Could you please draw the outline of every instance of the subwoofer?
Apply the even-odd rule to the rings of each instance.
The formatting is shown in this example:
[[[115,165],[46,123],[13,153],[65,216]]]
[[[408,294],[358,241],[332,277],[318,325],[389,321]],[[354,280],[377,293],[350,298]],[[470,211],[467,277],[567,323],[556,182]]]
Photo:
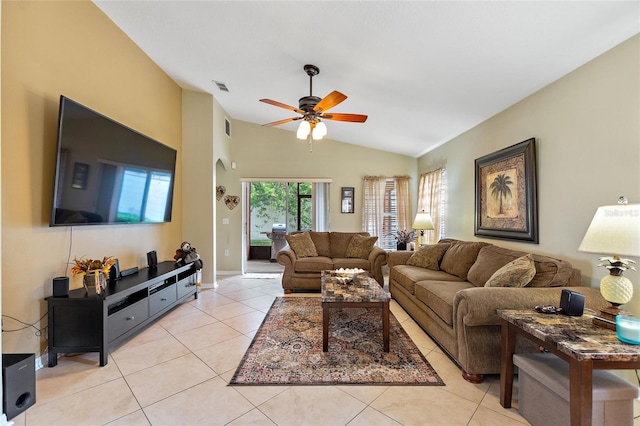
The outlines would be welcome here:
[[[8,420],[20,414],[36,402],[35,384],[35,354],[2,354],[3,402],[3,409],[6,414]]]

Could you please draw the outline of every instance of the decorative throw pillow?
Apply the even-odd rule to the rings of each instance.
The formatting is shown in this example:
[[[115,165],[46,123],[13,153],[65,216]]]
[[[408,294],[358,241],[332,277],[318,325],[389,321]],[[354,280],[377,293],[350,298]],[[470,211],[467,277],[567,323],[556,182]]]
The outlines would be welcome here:
[[[440,270],[439,263],[447,249],[450,247],[450,243],[438,243],[431,245],[422,245],[417,251],[411,255],[407,261],[407,265],[411,265],[437,271]]]
[[[314,244],[308,232],[305,232],[300,234],[286,235],[285,237],[290,247],[294,252],[297,258],[310,257],[317,257],[318,255]]]
[[[528,254],[512,261],[496,271],[486,282],[485,287],[524,287],[532,280],[536,273],[535,263],[531,254]]]
[[[356,234],[350,239],[349,244],[344,255],[348,258],[360,258],[367,259],[374,245],[378,239],[378,236],[369,237],[371,236],[358,235]]]

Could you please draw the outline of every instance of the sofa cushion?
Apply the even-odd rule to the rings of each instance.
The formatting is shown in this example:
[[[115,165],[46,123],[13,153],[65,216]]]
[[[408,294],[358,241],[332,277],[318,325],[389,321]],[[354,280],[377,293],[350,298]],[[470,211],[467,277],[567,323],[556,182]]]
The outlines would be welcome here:
[[[484,286],[487,280],[499,269],[508,263],[528,253],[509,249],[493,245],[484,245],[480,251],[476,261],[469,271],[467,279],[476,286]],[[535,275],[527,287],[552,287],[565,286],[569,284],[573,271],[573,267],[569,262],[542,255],[533,254],[536,271]]]
[[[289,245],[296,255],[297,258],[314,257],[318,256],[315,246],[310,236],[309,232],[305,232],[298,234],[286,235],[285,238]]]
[[[330,249],[332,258],[345,258],[347,248],[351,239],[355,235],[360,235],[369,236],[369,233],[343,232],[330,232]]]
[[[470,269],[467,276],[468,281],[476,286],[480,287],[484,286],[490,277],[499,269],[510,262],[528,253],[507,249],[493,245],[485,245],[480,251],[475,262]]]
[[[437,244],[421,246],[417,251],[413,253],[406,263],[408,265],[417,266],[436,271],[440,270],[439,264],[446,250],[450,247],[450,243],[439,243]]]
[[[573,267],[569,262],[553,258],[548,256],[544,256],[533,254],[533,259],[535,263],[536,270],[536,274],[527,287],[557,287],[569,285],[573,272]]]
[[[425,304],[430,308],[449,326],[453,326],[453,302],[456,294],[461,290],[474,287],[471,283],[464,281],[453,282],[451,281],[418,281],[415,287],[415,294],[416,298]]]
[[[371,263],[367,259],[357,258],[333,258],[333,269],[341,269],[339,268],[352,269],[359,268],[364,270],[370,272],[371,267]]]
[[[456,241],[450,246],[445,253],[440,264],[440,269],[456,276],[466,281],[468,272],[476,260],[480,249],[488,243],[476,242]]]
[[[377,236],[365,236],[356,234],[352,236],[350,240],[345,253],[345,257],[350,258],[355,258],[368,259],[369,254],[371,251],[378,238]]]
[[[331,258],[316,256],[318,257],[307,257],[296,259],[294,266],[295,272],[320,272],[324,270],[329,270],[333,269],[333,262]]]
[[[309,234],[315,246],[318,256],[331,257],[330,245],[329,232],[320,232],[310,231]]]
[[[390,272],[390,280],[393,280],[412,294],[415,294],[415,283],[419,281],[425,281],[429,280],[436,281],[446,281],[457,282],[462,281],[460,278],[442,271],[436,271],[415,266],[407,265],[395,265]]]
[[[500,268],[487,280],[485,287],[524,287],[530,282],[536,273],[536,270],[532,255],[528,254],[512,261]]]

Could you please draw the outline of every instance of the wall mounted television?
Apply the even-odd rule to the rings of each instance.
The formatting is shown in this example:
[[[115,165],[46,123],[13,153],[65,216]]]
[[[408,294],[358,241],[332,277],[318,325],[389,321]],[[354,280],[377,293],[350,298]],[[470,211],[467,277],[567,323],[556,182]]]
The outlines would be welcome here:
[[[176,150],[125,126],[62,95],[60,99],[53,205],[50,220],[50,226],[102,225],[111,224],[159,223],[171,222],[173,191],[175,178]]]

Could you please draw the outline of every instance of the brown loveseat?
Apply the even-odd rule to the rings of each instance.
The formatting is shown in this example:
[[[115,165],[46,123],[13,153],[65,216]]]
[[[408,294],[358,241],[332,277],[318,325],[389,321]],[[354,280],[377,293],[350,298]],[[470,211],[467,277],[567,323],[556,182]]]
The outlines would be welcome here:
[[[469,242],[449,239],[430,246],[423,246],[410,261],[413,252],[400,251],[387,254],[390,271],[389,286],[392,296],[416,321],[461,367],[466,380],[476,383],[482,382],[485,374],[498,374],[500,370],[500,320],[496,313],[497,309],[531,309],[537,305],[559,305],[562,287],[567,287],[586,296],[586,307],[598,310],[608,305],[597,289],[582,287],[580,271],[572,267],[568,262],[541,255],[529,255],[522,259],[527,253],[503,248],[483,242]],[[519,270],[511,268],[517,258],[516,264],[528,261],[529,275],[524,278]],[[532,352],[538,349],[531,343],[520,341],[517,348],[518,352]],[[484,287],[491,278],[491,284],[502,285],[506,287]],[[526,286],[517,288],[505,286],[518,284]]]
[[[320,276],[322,270],[328,270],[344,268],[360,268],[368,271],[377,282],[384,286],[382,266],[386,264],[386,252],[375,244],[377,237],[371,237],[365,232],[356,233],[334,232],[309,232],[286,236],[288,245],[277,254],[276,258],[277,262],[285,267],[282,279],[282,283],[285,293],[290,293],[294,290],[320,290],[321,286]]]

